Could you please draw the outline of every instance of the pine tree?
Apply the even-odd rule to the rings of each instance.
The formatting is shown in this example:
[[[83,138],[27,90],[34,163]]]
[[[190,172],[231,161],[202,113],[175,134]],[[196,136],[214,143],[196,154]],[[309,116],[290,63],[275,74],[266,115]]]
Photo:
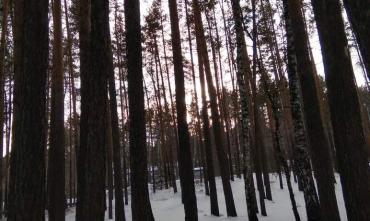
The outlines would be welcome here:
[[[313,8],[317,25],[322,52],[326,79],[331,117],[331,121],[333,128],[335,145],[337,152],[338,165],[343,191],[348,220],[353,221],[363,221],[368,220],[370,213],[370,180],[366,146],[363,130],[360,107],[354,75],[351,59],[346,38],[340,4],[338,0],[321,1],[312,0]]]
[[[142,60],[141,34],[140,25],[140,2],[137,0],[125,0],[124,5],[125,12],[126,40],[127,69],[128,73],[128,84],[129,110],[130,123],[129,126],[130,160],[131,168],[131,197],[132,218],[133,220],[142,221],[154,220],[151,213],[151,209],[148,192],[147,182],[147,160],[146,137],[145,121],[144,98],[143,83]]]
[[[286,20],[291,23],[291,30],[286,30],[292,32],[291,38],[295,38],[293,42],[297,64],[297,71],[299,78],[302,95],[304,115],[307,128],[308,137],[311,149],[313,165],[318,185],[318,194],[319,194],[322,216],[324,220],[340,220],[333,179],[333,171],[328,140],[324,128],[317,87],[316,87],[314,67],[310,58],[308,47],[308,37],[305,28],[301,11],[301,5],[299,2],[292,0],[283,0],[284,10]]]
[[[169,6],[171,25],[172,48],[173,54],[174,67],[176,91],[176,100],[177,120],[179,144],[179,166],[180,180],[182,183],[182,197],[185,210],[185,220],[190,221],[198,221],[197,207],[197,203],[195,194],[194,179],[192,159],[191,158],[190,143],[187,120],[185,97],[184,75],[181,44],[180,40],[179,21],[177,9],[177,4],[176,0],[169,0]]]
[[[79,221],[90,220],[103,220],[105,212],[105,185],[106,163],[106,142],[107,138],[106,133],[107,120],[106,116],[108,98],[107,93],[108,74],[110,70],[110,54],[109,7],[108,0],[91,0],[90,4],[85,5],[91,10],[87,17],[88,31],[83,33],[87,38],[83,48],[80,42],[81,53],[88,53],[87,62],[83,73],[81,69],[81,121],[80,126],[81,130],[80,149],[78,153],[79,161],[82,159],[78,166],[80,171],[82,171],[82,181],[79,185],[83,192],[82,202],[80,201],[77,206],[81,208],[80,212],[75,219]],[[80,22],[80,28],[84,27]],[[87,61],[81,59],[81,63]],[[81,17],[86,14],[80,14]],[[79,171],[78,176],[81,176]],[[80,32],[80,38],[82,37]]]
[[[224,148],[224,141],[222,135],[222,131],[219,113],[216,98],[217,100],[217,94],[214,86],[210,68],[210,63],[205,39],[203,23],[202,24],[200,8],[198,0],[193,0],[194,19],[197,45],[198,56],[202,56],[202,60],[203,62],[210,100],[211,111],[213,126],[213,130],[214,134],[217,157],[219,161],[220,165],[220,169],[227,211],[227,215],[232,217],[237,216],[234,200],[230,183],[230,172],[228,167],[229,165]]]
[[[253,178],[252,166],[251,157],[251,151],[249,143],[249,129],[248,129],[250,120],[249,119],[248,94],[247,90],[250,90],[246,84],[246,76],[251,74],[251,70],[249,64],[249,60],[248,56],[246,52],[246,45],[244,35],[242,18],[241,13],[241,9],[239,0],[232,0],[232,9],[235,26],[236,39],[237,47],[237,80],[239,88],[240,102],[241,116],[242,132],[242,139],[244,159],[244,165],[243,172],[244,176],[246,200],[247,202],[248,217],[250,221],[258,221],[257,213],[257,209],[254,201],[255,197]]]
[[[65,139],[64,128],[64,85],[63,60],[62,37],[61,3],[61,0],[54,0],[53,2],[52,9],[54,30],[53,47],[53,65],[52,74],[51,97],[50,135],[50,147],[48,153],[47,189],[48,203],[48,208],[49,220],[54,221],[65,221],[65,144],[64,137]]]
[[[45,220],[44,208],[45,204],[45,152],[46,148],[45,139],[46,130],[45,119],[46,78],[48,53],[48,0],[30,0],[28,1],[15,1],[14,4],[14,71],[15,75],[14,84],[14,110],[12,142],[12,150],[10,162],[9,194],[8,209],[8,220],[13,221],[41,221]]]

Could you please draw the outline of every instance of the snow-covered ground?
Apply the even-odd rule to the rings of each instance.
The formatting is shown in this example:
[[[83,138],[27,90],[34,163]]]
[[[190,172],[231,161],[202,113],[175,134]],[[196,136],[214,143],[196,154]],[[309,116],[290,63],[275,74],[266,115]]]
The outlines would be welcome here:
[[[243,180],[236,178],[234,182],[231,181],[238,217],[232,218],[227,217],[221,181],[221,179],[217,178],[218,199],[220,212],[220,217],[211,216],[210,211],[210,200],[205,194],[203,185],[197,183],[196,190],[198,209],[199,221],[216,221],[225,220],[244,221],[248,220],[245,197]],[[159,190],[154,194],[150,188],[150,196],[153,212],[156,220],[161,221],[171,221],[184,220],[184,212],[180,193],[174,194],[172,189],[164,190]],[[291,205],[285,181],[283,190],[280,189],[277,177],[271,174],[270,176],[273,199],[273,201],[264,200],[266,203],[267,217],[263,217],[259,215],[259,220],[266,221],[294,221],[294,217],[292,212]],[[302,192],[298,191],[297,184],[293,182],[295,195],[298,206],[298,208],[302,221],[308,220],[306,218],[305,206]],[[337,178],[336,190],[339,209],[342,221],[346,221],[347,219],[341,189],[338,175]],[[67,212],[67,221],[75,221],[75,208],[70,208]],[[131,207],[129,205],[125,207],[126,220],[131,220]],[[109,220],[107,214],[105,220]]]

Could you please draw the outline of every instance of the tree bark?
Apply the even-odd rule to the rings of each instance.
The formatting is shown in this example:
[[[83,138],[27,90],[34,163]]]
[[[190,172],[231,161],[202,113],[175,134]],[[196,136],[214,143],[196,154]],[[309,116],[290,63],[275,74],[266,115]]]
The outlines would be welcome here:
[[[201,18],[201,14],[198,0],[193,0],[193,5],[196,36],[198,56],[202,56],[203,64],[205,68],[205,74],[207,82],[208,87],[208,91],[210,98],[210,102],[212,118],[214,135],[217,154],[218,159],[220,164],[220,169],[225,198],[227,213],[228,216],[233,217],[237,216],[234,200],[230,183],[230,172],[228,166],[229,165],[224,148],[224,140],[222,135],[222,131],[216,98],[217,98],[216,91],[214,87],[210,67],[210,65],[205,38],[203,24]]]
[[[126,35],[126,50],[127,60],[128,82],[129,112],[129,133],[131,176],[131,197],[132,219],[138,221],[143,221],[154,220],[152,215],[147,184],[147,160],[146,137],[145,118],[144,99],[143,82],[142,59],[141,34],[140,17],[140,2],[137,0],[124,0]]]
[[[249,143],[249,132],[248,127],[250,122],[249,118],[248,95],[246,81],[245,79],[247,75],[251,75],[251,71],[248,60],[248,56],[246,53],[246,46],[242,22],[241,9],[239,0],[232,0],[232,9],[235,26],[237,49],[237,80],[239,87],[240,101],[242,132],[242,141],[243,149],[244,165],[243,172],[244,176],[246,200],[247,203],[248,217],[250,221],[258,221],[257,213],[257,209],[255,203],[255,198],[256,198],[254,190],[253,175],[251,157],[251,149]]]
[[[185,211],[185,220],[190,221],[198,221],[197,207],[197,203],[195,194],[194,179],[192,159],[191,160],[190,141],[187,120],[185,97],[184,73],[183,69],[179,24],[179,21],[177,9],[177,4],[176,0],[169,0],[169,6],[171,25],[172,46],[174,67],[176,91],[176,103],[179,143],[179,166],[180,180],[183,194],[182,195]]]
[[[339,1],[335,0],[320,1],[312,0],[312,3],[317,24],[320,42],[322,50],[331,117],[333,128],[335,145],[337,152],[338,165],[340,174],[348,220],[351,221],[361,221],[368,220],[370,213],[370,175],[368,163],[365,138],[364,138],[360,107],[351,60],[346,37],[344,29],[344,25]]]
[[[46,146],[45,141],[46,129],[45,118],[46,76],[48,64],[48,0],[31,0],[27,1],[14,1],[14,17],[15,21],[14,38],[14,70],[15,74],[14,89],[14,110],[12,144],[12,150],[10,162],[10,169],[8,213],[8,220],[13,221],[41,221],[45,219],[44,209],[45,205],[45,154]]]
[[[340,220],[336,197],[334,184],[332,179],[333,175],[332,158],[331,160],[328,140],[325,133],[318,94],[314,75],[315,75],[308,49],[308,37],[305,28],[301,10],[301,5],[298,1],[290,0],[283,0],[285,20],[291,23],[291,30],[286,30],[291,32],[294,44],[295,54],[297,61],[297,71],[299,78],[302,95],[303,104],[303,108],[305,115],[305,119],[309,141],[311,149],[313,164],[318,185],[318,190],[320,201],[322,216],[323,220],[332,220],[330,221]]]
[[[63,62],[62,33],[61,8],[61,0],[53,0],[53,5],[52,10],[54,30],[53,49],[52,87],[51,90],[51,107],[50,130],[50,147],[48,153],[48,176],[47,180],[48,196],[48,205],[49,221],[65,221],[65,150],[64,143],[65,145],[64,122],[64,83]]]

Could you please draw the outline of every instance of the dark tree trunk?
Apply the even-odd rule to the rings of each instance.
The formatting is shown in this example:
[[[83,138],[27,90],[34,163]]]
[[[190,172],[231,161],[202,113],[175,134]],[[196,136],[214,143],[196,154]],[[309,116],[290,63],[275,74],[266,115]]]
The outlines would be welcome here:
[[[65,136],[64,131],[64,99],[63,82],[64,78],[63,67],[62,31],[61,10],[61,0],[53,0],[53,5],[52,9],[54,30],[53,49],[52,87],[51,90],[51,107],[50,130],[50,147],[48,153],[47,189],[48,203],[48,212],[50,221],[65,221],[65,153],[64,140]]]
[[[108,218],[111,219],[113,218],[113,194],[114,196],[113,189],[113,167],[112,163],[113,153],[113,146],[112,135],[111,120],[110,109],[108,105],[107,109],[106,118],[107,118],[106,123],[107,123],[106,128],[106,137],[107,135],[106,142],[106,169],[107,167],[106,174],[106,184],[108,188]]]
[[[213,169],[213,158],[209,164],[207,161],[207,155],[210,156],[206,151],[205,142],[204,138],[209,135],[202,134],[201,125],[201,118],[198,103],[198,94],[196,86],[196,82],[194,64],[193,51],[193,47],[190,28],[191,24],[188,8],[188,2],[189,1],[185,0],[185,7],[187,30],[189,46],[189,51],[191,59],[191,71],[194,90],[195,103],[196,107],[196,112],[197,122],[196,129],[198,134],[200,147],[201,157],[202,162],[204,179],[205,189],[206,195],[210,195],[210,188],[211,184],[213,189],[211,194],[216,194],[216,199],[214,196],[210,197],[211,201],[211,214],[215,215],[219,215],[218,208],[217,195]],[[211,171],[213,179],[212,184],[210,183],[209,178],[209,167],[211,167]],[[199,67],[203,74],[203,67],[201,64]],[[209,116],[206,116],[207,121]],[[209,122],[208,125],[209,128]]]
[[[351,221],[364,221],[369,219],[370,213],[370,178],[366,147],[361,118],[361,112],[350,55],[346,38],[340,4],[338,0],[332,0],[322,1],[312,0],[313,7],[318,29],[319,37],[321,43],[328,94],[331,117],[333,128],[335,145],[337,152],[338,165],[340,174],[348,220]]]
[[[247,75],[251,75],[251,71],[248,57],[246,49],[246,44],[244,36],[243,24],[242,19],[242,13],[239,0],[232,0],[232,6],[233,18],[235,23],[235,27],[237,48],[237,81],[239,86],[241,115],[242,135],[243,154],[244,162],[243,175],[244,173],[245,190],[248,214],[249,221],[258,221],[257,213],[256,215],[258,209],[256,203],[255,204],[256,198],[254,188],[253,175],[251,157],[251,149],[249,143],[250,142],[248,129],[250,121],[248,101],[248,92],[249,88],[246,84],[246,79]]]
[[[304,127],[302,107],[301,103],[299,82],[297,70],[297,61],[295,53],[294,38],[291,28],[291,20],[286,19],[287,39],[288,72],[289,84],[291,111],[293,120],[294,130],[295,152],[295,162],[297,167],[298,177],[302,185],[306,205],[306,209],[308,220],[322,220],[321,217],[320,205],[317,197],[315,184],[312,175],[310,160],[308,154],[308,142],[306,136],[306,132]],[[288,19],[289,14],[285,15]]]
[[[190,141],[188,127],[186,116],[185,90],[184,81],[184,76],[181,43],[180,38],[179,21],[177,9],[177,4],[176,0],[169,0],[169,6],[171,25],[171,30],[172,44],[174,68],[176,91],[176,100],[177,120],[179,144],[179,171],[182,190],[182,197],[185,210],[185,221],[198,221],[197,207],[197,203],[195,194],[194,179],[192,159],[191,160]]]
[[[205,87],[204,70],[203,65],[203,61],[202,57],[198,55],[199,73],[200,82],[201,90],[201,94],[202,108],[201,112],[203,124],[203,129],[205,148],[207,167],[208,179],[210,191],[210,195],[211,213],[212,215],[219,216],[219,211],[217,195],[217,191],[215,179],[213,158],[213,154],[211,138],[209,122],[208,115],[208,109],[206,97]]]
[[[79,38],[80,60],[81,89],[81,109],[80,130],[80,141],[79,145],[74,148],[76,148],[77,174],[77,191],[76,214],[76,221],[85,221],[84,213],[83,213],[85,201],[86,194],[85,167],[84,169],[86,146],[87,127],[88,126],[81,122],[87,122],[87,118],[86,114],[81,113],[88,113],[89,109],[84,105],[82,105],[83,100],[82,96],[88,97],[90,95],[84,95],[85,92],[82,87],[82,84],[84,77],[89,75],[89,46],[90,24],[90,0],[79,0],[79,19],[78,23],[79,31]]]
[[[122,177],[121,156],[122,150],[120,142],[120,137],[118,120],[117,105],[117,96],[115,84],[115,77],[113,69],[109,72],[108,81],[109,95],[110,99],[109,99],[111,123],[112,136],[113,154],[113,164],[114,176],[115,210],[115,221],[125,221],[125,214],[123,200],[123,190]],[[110,62],[111,69],[113,64],[112,60]],[[112,59],[112,55],[111,53],[110,59]]]
[[[128,73],[128,84],[129,110],[129,131],[131,178],[131,197],[132,219],[136,221],[145,221],[154,220],[151,210],[147,182],[148,184],[147,167],[146,131],[145,124],[144,93],[143,88],[142,54],[141,39],[140,12],[140,2],[137,0],[125,0],[124,5],[125,12],[126,38],[127,69]]]
[[[210,64],[208,55],[203,26],[201,18],[201,14],[198,0],[193,0],[193,5],[196,36],[197,44],[198,56],[202,56],[203,64],[205,68],[205,74],[207,82],[208,87],[208,91],[210,98],[210,102],[212,119],[216,150],[218,159],[220,164],[220,169],[227,211],[227,215],[231,217],[237,216],[234,200],[230,183],[230,175],[228,159],[224,149],[224,140],[222,134],[222,130],[218,108],[216,98],[217,100],[217,95],[213,82],[210,68]]]
[[[286,31],[292,33],[291,37],[293,38],[295,54],[297,61],[297,69],[302,93],[303,109],[304,110],[308,136],[311,149],[313,164],[318,185],[318,190],[320,201],[322,216],[323,220],[331,220],[333,221],[340,220],[336,197],[334,184],[332,179],[333,173],[332,160],[330,156],[329,144],[324,129],[319,99],[314,74],[314,67],[311,63],[308,46],[308,37],[305,28],[301,10],[301,5],[298,1],[292,0],[284,0],[284,16],[287,22],[291,24],[291,29]]]
[[[13,221],[41,221],[45,220],[45,154],[46,146],[45,142],[46,128],[45,120],[46,90],[46,75],[48,64],[48,0],[30,0],[28,1],[14,1],[14,17],[15,21],[14,40],[14,68],[15,75],[14,88],[14,110],[12,144],[12,150],[10,164],[9,196],[8,213],[8,220]]]
[[[107,119],[106,115],[108,98],[107,97],[107,86],[108,74],[111,69],[110,67],[111,57],[109,22],[109,2],[105,0],[91,0],[91,4],[86,7],[90,7],[91,13],[88,17],[88,22],[90,22],[90,31],[85,32],[87,35],[87,47],[81,47],[81,53],[86,49],[84,53],[88,53],[88,55],[85,72],[81,72],[81,120],[80,125],[81,129],[80,148],[79,155],[82,159],[79,170],[83,175],[81,182],[83,190],[83,201],[78,203],[81,208],[80,216],[76,217],[78,221],[93,220],[103,220],[105,212],[105,185],[106,163],[106,146],[107,138],[106,133]]]

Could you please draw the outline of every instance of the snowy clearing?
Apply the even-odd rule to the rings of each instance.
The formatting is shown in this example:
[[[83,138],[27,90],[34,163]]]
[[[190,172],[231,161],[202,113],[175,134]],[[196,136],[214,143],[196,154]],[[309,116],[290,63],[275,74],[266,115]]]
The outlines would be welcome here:
[[[242,179],[235,178],[235,182],[231,182],[237,211],[239,217],[231,218],[227,218],[221,180],[218,176],[217,179],[218,198],[220,213],[220,217],[210,216],[210,206],[209,197],[205,195],[204,186],[200,184],[196,185],[196,190],[198,206],[199,221],[233,220],[236,221],[243,221],[248,220],[247,215],[246,204],[244,190],[244,184]],[[172,189],[164,190],[158,190],[154,195],[151,188],[150,190],[150,196],[153,212],[156,220],[161,221],[165,221],[184,220],[184,212],[180,193],[174,194]],[[266,203],[267,217],[263,217],[259,215],[259,219],[263,221],[294,221],[294,217],[292,211],[289,197],[285,182],[283,191],[280,189],[277,177],[271,173],[270,175],[272,192],[273,196],[273,201],[264,200]],[[307,221],[304,201],[302,192],[298,191],[298,187],[296,183],[292,182],[297,203],[298,208],[302,221]],[[336,175],[337,183],[335,186],[340,214],[342,221],[347,221],[346,213],[338,175]],[[67,211],[66,221],[75,221],[75,208],[69,208]],[[130,205],[125,206],[126,220],[131,220],[131,210]],[[106,212],[106,216],[105,220],[109,220]]]

